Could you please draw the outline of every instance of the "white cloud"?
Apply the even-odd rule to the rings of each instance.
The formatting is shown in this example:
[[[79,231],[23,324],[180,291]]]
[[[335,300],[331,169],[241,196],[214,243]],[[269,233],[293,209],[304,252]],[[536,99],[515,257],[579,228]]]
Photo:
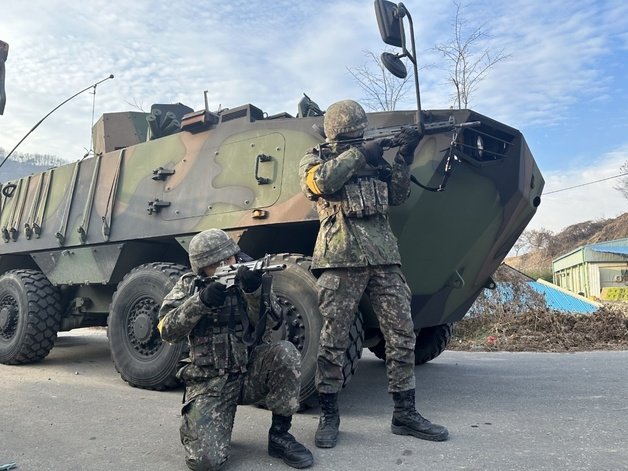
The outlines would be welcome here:
[[[0,120],[0,145],[8,151],[47,112],[77,91],[113,73],[116,78],[97,87],[95,119],[105,112],[129,110],[135,101],[147,111],[152,103],[182,102],[198,110],[203,106],[203,90],[208,90],[210,108],[237,106],[249,102],[272,114],[283,110],[293,114],[303,91],[324,108],[336,99],[360,97],[360,91],[345,68],[363,64],[363,50],[383,51],[371,1],[349,0],[302,2],[283,0],[272,2],[234,0],[227,2],[90,0],[80,3],[58,0],[3,2],[0,37],[11,45],[7,69],[7,106]],[[544,172],[547,191],[611,176],[626,159],[626,146],[584,164],[577,156],[583,154],[561,135],[562,127],[591,103],[609,109],[607,126],[615,126],[617,135],[624,136],[628,119],[625,111],[625,53],[628,47],[628,3],[620,0],[511,0],[472,0],[466,10],[470,26],[483,25],[492,38],[485,45],[512,55],[509,61],[498,64],[480,86],[472,102],[475,110],[517,128],[544,125],[574,163],[559,172]],[[442,59],[430,48],[451,38],[453,8],[451,2],[404,1],[413,16],[420,66],[429,66],[420,72],[423,109],[448,107],[451,101]],[[613,216],[626,211],[626,200],[613,188],[614,180],[545,196],[531,227],[545,227],[556,230],[582,220]],[[93,95],[85,93],[61,108],[24,142],[19,151],[54,154],[72,161],[83,156],[90,141]],[[403,105],[414,107],[414,97],[409,95]],[[564,156],[553,155],[554,162]]]
[[[612,55],[614,43],[628,28],[628,9],[625,1],[555,0],[551,2],[515,0],[508,2],[470,3],[465,12],[469,32],[480,25],[490,38],[476,45],[479,51],[485,47],[494,52],[501,50],[510,57],[493,68],[472,98],[472,108],[519,128],[536,124],[551,125],[564,120],[574,106],[595,99],[610,101],[613,91],[613,84],[623,84],[624,77],[608,76],[607,68],[615,61],[624,62],[625,55]],[[441,100],[447,99],[454,87],[447,82],[447,72],[436,68],[428,71],[431,76],[431,86],[426,96],[432,104],[434,96]],[[443,59],[436,56],[430,56],[434,63],[443,64]],[[441,43],[451,37],[451,27],[446,31]]]
[[[152,103],[182,102],[197,109],[203,106],[203,90],[208,90],[210,108],[231,107],[250,102],[272,113],[283,111],[294,113],[302,92],[307,92],[323,106],[356,88],[347,81],[345,66],[368,42],[369,34],[379,46],[372,6],[368,8],[370,14],[356,16],[354,12],[363,10],[363,2],[354,1],[319,3],[275,1],[271,6],[243,1],[211,3],[124,2],[112,0],[86,2],[80,6],[69,6],[64,2],[36,1],[13,5],[4,11],[11,18],[10,27],[2,31],[3,39],[12,44],[7,68],[7,107],[0,132],[0,146],[10,149],[43,115],[68,96],[111,73],[115,74],[115,80],[98,87],[95,114],[130,109],[129,103],[141,103],[147,110]],[[18,150],[25,152],[48,152],[73,160],[81,157],[89,143],[93,97],[86,93],[66,105],[45,122]],[[44,34],[22,34],[36,29]]]
[[[628,211],[628,200],[614,187],[618,185],[619,179],[611,179],[551,194],[547,193],[605,179],[620,174],[620,168],[628,159],[628,143],[592,162],[575,166],[558,171],[544,172],[545,186],[541,204],[527,229],[536,229],[543,228],[557,232],[574,223],[607,218],[613,218]]]

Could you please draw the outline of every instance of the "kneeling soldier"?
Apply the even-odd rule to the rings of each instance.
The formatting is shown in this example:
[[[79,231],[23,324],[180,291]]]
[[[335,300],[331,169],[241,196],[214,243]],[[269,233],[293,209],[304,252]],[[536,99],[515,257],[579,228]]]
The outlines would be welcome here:
[[[192,470],[216,470],[228,459],[236,408],[237,404],[252,404],[263,400],[272,413],[272,424],[269,431],[268,453],[295,468],[307,468],[313,463],[312,453],[289,433],[292,417],[299,405],[300,375],[300,355],[294,345],[286,341],[271,342],[268,330],[282,321],[270,308],[270,276],[243,266],[238,267],[235,285],[229,288],[217,281],[206,282],[198,289],[198,275],[211,278],[220,265],[236,264],[240,251],[238,246],[224,231],[213,229],[199,233],[191,239],[189,249],[189,257],[193,273],[183,276],[164,300],[160,312],[159,332],[165,341],[173,343],[188,339],[190,350],[190,362],[177,373],[185,385],[184,405],[182,409],[181,440],[186,452],[186,464]]]

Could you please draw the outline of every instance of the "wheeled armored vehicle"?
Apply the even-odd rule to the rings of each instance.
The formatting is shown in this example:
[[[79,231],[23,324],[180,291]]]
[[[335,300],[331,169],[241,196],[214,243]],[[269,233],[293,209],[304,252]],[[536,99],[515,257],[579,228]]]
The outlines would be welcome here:
[[[269,115],[251,103],[213,113],[207,109],[196,111],[181,104],[153,105],[151,113],[121,112],[104,114],[94,127],[94,156],[1,185],[0,210],[0,362],[10,365],[43,360],[53,347],[58,332],[88,326],[107,326],[112,359],[123,380],[136,387],[162,389],[176,385],[175,374],[187,347],[162,342],[156,328],[160,303],[178,278],[189,270],[187,248],[192,235],[214,226],[228,232],[248,255],[258,258],[271,253],[271,263],[286,264],[287,268],[273,274],[275,290],[287,321],[276,335],[294,342],[303,355],[302,401],[314,393],[314,375],[321,318],[317,308],[316,277],[308,267],[319,225],[315,209],[301,191],[297,169],[302,156],[325,139],[315,130],[322,125],[322,111],[308,99],[303,99],[296,117],[284,113]],[[411,171],[416,183],[406,204],[390,210],[390,223],[399,241],[405,275],[412,291],[412,311],[417,334],[416,363],[424,363],[442,353],[451,337],[453,324],[462,318],[482,290],[493,285],[491,277],[537,210],[544,182],[521,132],[471,110],[419,110],[369,113],[368,135],[376,136],[404,125],[419,125],[425,135],[417,149]],[[344,376],[349,379],[365,346],[384,358],[384,341],[367,297],[363,298],[351,334]],[[380,0],[380,22],[386,22],[394,5]],[[394,149],[384,155],[391,160]]]

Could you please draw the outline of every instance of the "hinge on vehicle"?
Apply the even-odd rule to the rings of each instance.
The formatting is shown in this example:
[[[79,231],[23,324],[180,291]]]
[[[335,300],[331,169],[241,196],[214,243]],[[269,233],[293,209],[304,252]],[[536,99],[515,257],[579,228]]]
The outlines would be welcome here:
[[[154,169],[152,173],[153,173],[152,179],[157,181],[160,180],[164,180],[175,173],[175,169],[166,169],[162,167],[157,167],[159,168]]]
[[[159,213],[161,209],[165,207],[170,207],[171,203],[166,201],[162,201],[158,199],[154,199],[156,200],[150,201],[148,202],[148,206],[147,211],[150,216],[154,213]]]
[[[87,234],[84,228],[82,226],[78,228],[77,231],[79,234],[79,236],[81,243],[85,243],[86,242]]]

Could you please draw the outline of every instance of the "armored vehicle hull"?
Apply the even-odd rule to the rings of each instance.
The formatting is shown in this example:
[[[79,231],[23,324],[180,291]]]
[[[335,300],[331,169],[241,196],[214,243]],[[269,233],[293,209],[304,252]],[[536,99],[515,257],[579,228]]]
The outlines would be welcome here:
[[[179,114],[180,125],[154,125],[161,113],[114,113],[104,115],[95,127],[95,156],[2,185],[0,212],[0,361],[11,364],[42,360],[52,348],[57,331],[86,326],[107,325],[113,360],[122,377],[134,386],[158,389],[175,385],[174,375],[185,347],[162,344],[155,326],[160,302],[178,277],[188,269],[187,246],[194,233],[213,227],[223,228],[253,257],[273,254],[289,267],[275,276],[275,287],[286,309],[287,326],[276,334],[294,342],[303,354],[304,376],[303,400],[312,393],[316,350],[321,320],[316,306],[315,277],[308,268],[319,221],[312,204],[301,192],[296,168],[304,153],[324,140],[312,127],[322,124],[322,117],[268,116],[251,104],[216,113],[161,105],[162,116]],[[462,318],[481,290],[492,285],[491,277],[537,209],[544,182],[521,132],[469,110],[433,110],[422,114],[425,125],[454,119],[456,123],[479,122],[478,126],[426,134],[416,152],[411,174],[425,186],[436,187],[448,176],[444,191],[433,192],[414,185],[408,202],[390,212],[390,222],[399,241],[405,275],[412,290],[412,310],[417,331],[423,330],[416,347],[418,364],[439,355],[451,336],[451,324]],[[383,339],[366,297],[353,330],[345,376],[350,377],[364,345],[383,357]],[[414,123],[416,111],[369,113],[369,130]],[[384,155],[389,161],[394,155],[393,149]]]

